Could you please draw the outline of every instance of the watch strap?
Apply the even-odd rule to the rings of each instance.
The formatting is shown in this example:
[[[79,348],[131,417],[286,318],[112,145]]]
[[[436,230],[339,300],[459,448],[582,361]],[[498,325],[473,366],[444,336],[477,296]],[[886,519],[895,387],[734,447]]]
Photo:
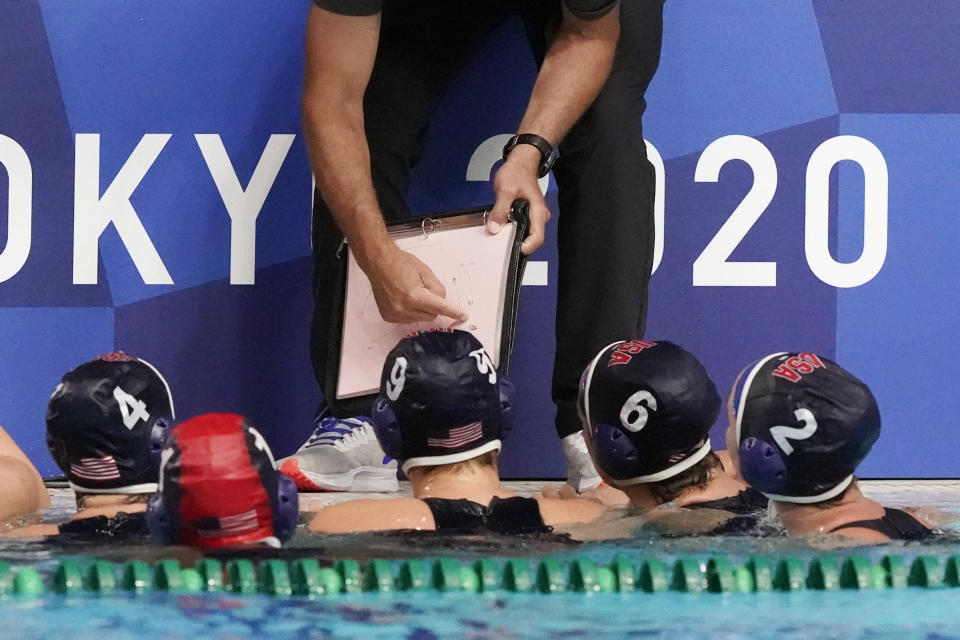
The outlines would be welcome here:
[[[503,158],[506,159],[507,157],[518,144],[527,144],[536,147],[541,155],[541,161],[538,170],[538,178],[544,177],[551,169],[556,159],[556,155],[554,147],[543,137],[532,133],[523,133],[512,136],[503,149]]]

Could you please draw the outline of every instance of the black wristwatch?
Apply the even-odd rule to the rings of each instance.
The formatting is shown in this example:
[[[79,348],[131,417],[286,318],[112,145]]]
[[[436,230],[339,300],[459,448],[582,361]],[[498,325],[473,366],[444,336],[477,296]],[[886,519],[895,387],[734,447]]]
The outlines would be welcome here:
[[[547,140],[538,135],[530,133],[525,133],[512,136],[503,148],[503,158],[505,160],[514,148],[519,144],[528,144],[537,148],[541,154],[541,161],[538,170],[538,178],[542,178],[548,174],[556,161],[557,156],[556,151]]]

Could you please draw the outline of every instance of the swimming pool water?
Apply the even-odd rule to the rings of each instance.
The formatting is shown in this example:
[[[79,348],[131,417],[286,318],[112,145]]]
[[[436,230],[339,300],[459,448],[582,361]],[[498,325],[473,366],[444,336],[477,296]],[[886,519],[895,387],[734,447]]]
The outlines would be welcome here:
[[[479,640],[485,638],[718,638],[722,639],[899,638],[933,640],[960,639],[960,588],[926,589],[912,588],[881,591],[862,591],[726,594],[525,594],[498,592],[488,594],[408,593],[342,595],[316,600],[221,594],[171,595],[159,593],[132,596],[125,594],[64,596],[50,593],[38,598],[0,597],[0,639],[92,639],[234,640],[240,638],[305,638],[312,639],[387,638]],[[252,555],[290,557],[309,555],[328,562],[345,556],[360,560],[375,558],[513,556],[571,558],[582,555],[604,564],[620,553],[633,559],[656,557],[668,562],[680,556],[708,557],[721,554],[740,564],[750,555],[795,555],[807,558],[822,554],[837,538],[664,538],[647,532],[625,540],[581,544],[558,537],[544,539],[464,536],[379,534],[319,537],[299,532],[291,548]],[[63,555],[81,553],[114,560],[177,558],[187,567],[200,555],[192,550],[133,545],[76,548],[32,541],[7,540],[0,542],[0,560],[15,566],[33,566],[48,576]],[[951,556],[960,554],[960,527],[954,522],[951,534],[929,544],[893,543],[837,552],[865,555],[875,562],[886,554]],[[952,503],[945,508],[960,521],[960,509]]]
[[[324,600],[275,600],[267,597],[199,596],[55,596],[5,603],[0,609],[0,636],[28,640],[60,637],[81,640],[160,638],[166,640],[232,640],[238,638],[299,638],[332,639],[405,638],[423,640],[435,638],[481,639],[610,638],[770,639],[847,638],[947,640],[960,637],[960,590],[907,590],[873,592],[813,592],[724,595],[650,594],[559,595],[367,594]]]

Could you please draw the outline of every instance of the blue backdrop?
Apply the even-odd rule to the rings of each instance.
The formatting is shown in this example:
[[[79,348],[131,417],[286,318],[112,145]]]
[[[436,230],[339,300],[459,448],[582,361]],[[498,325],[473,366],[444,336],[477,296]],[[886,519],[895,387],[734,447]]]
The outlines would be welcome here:
[[[207,0],[176,9],[145,0],[0,0],[0,292],[0,421],[47,475],[57,470],[45,451],[43,419],[47,398],[64,370],[117,347],[154,362],[171,380],[179,417],[215,410],[242,411],[260,425],[278,454],[290,453],[308,434],[318,397],[308,361],[311,178],[299,126],[303,22],[310,1]],[[952,419],[960,413],[960,395],[946,365],[960,354],[954,330],[960,298],[953,283],[960,259],[952,244],[960,231],[957,140],[960,128],[960,5],[953,0],[803,0],[668,0],[663,55],[644,120],[662,183],[662,255],[652,281],[648,337],[674,339],[699,355],[722,389],[747,362],[772,350],[814,350],[838,360],[874,387],[884,420],[883,436],[861,469],[864,476],[958,477]],[[520,23],[507,20],[468,61],[437,114],[409,196],[414,209],[425,212],[482,204],[493,199],[488,180],[498,153],[494,137],[514,131],[536,71]],[[534,259],[546,262],[546,282],[523,288],[514,375],[521,398],[519,425],[504,453],[503,471],[509,476],[562,476],[564,469],[549,400],[556,262],[553,237]]]

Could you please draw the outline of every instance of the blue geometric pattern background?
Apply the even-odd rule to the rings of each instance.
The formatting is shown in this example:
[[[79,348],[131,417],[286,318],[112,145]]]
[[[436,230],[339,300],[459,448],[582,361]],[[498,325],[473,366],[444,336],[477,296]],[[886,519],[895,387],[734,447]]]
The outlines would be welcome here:
[[[174,7],[154,2],[23,0],[0,5],[0,180],[0,268],[15,252],[7,238],[23,240],[24,210],[8,210],[9,197],[30,180],[30,252],[23,266],[0,283],[0,420],[46,475],[57,471],[44,448],[44,415],[47,398],[64,370],[117,347],[152,361],[170,378],[180,419],[206,410],[247,413],[282,456],[306,438],[319,397],[309,364],[311,178],[299,124],[304,20],[310,1],[211,0]],[[952,426],[960,404],[950,367],[960,354],[956,331],[960,297],[956,288],[960,149],[960,5],[952,0],[725,0],[671,0],[665,4],[663,55],[644,118],[645,136],[664,158],[664,255],[651,283],[648,337],[674,339],[700,356],[724,394],[741,367],[772,350],[814,350],[834,358],[872,385],[880,403],[884,434],[860,470],[867,477],[957,477],[960,437]],[[425,154],[415,168],[409,197],[413,209],[424,213],[491,202],[491,186],[466,169],[485,140],[515,130],[536,71],[520,20],[507,20],[472,54],[451,86],[428,132]],[[854,287],[838,288],[814,274],[805,253],[808,164],[817,147],[836,136],[860,136],[880,150],[889,176],[886,256],[877,274]],[[547,244],[534,258],[548,263],[548,285],[523,287],[513,374],[519,392],[518,426],[503,452],[503,472],[512,477],[561,477],[564,469],[549,399],[556,269],[555,225],[550,225]],[[74,192],[120,193],[122,177],[138,167],[144,178],[132,184],[131,205],[173,284],[147,284],[113,225],[100,236],[97,284],[74,284]],[[725,136],[750,136],[772,155],[776,187],[771,199],[727,260],[776,263],[776,286],[695,286],[692,266],[751,189],[771,175],[736,157],[739,148]],[[293,136],[256,220],[255,285],[230,285],[231,219],[195,135],[218,134],[238,183],[245,190],[273,136]],[[855,263],[864,251],[864,185],[870,171],[844,160],[830,173],[827,242],[835,261]],[[695,179],[702,152],[712,146],[730,157],[714,183]],[[75,138],[86,133],[99,136],[99,184],[79,184],[95,159]],[[171,136],[151,164],[133,152],[148,134]],[[32,176],[13,170],[10,140],[27,154]],[[723,418],[713,432],[720,446]],[[557,211],[552,184],[547,201]]]

